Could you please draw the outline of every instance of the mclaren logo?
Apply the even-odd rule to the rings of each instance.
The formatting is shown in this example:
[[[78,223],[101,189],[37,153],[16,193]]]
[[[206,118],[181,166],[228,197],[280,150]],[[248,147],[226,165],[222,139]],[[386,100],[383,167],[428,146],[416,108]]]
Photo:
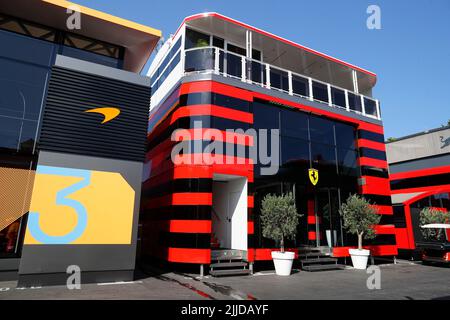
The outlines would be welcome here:
[[[308,170],[309,178],[311,182],[314,186],[318,183],[319,177],[319,173],[317,169],[310,169]]]
[[[91,113],[98,113],[103,115],[104,117],[103,121],[100,123],[102,124],[106,123],[112,120],[117,117],[120,113],[121,112],[120,109],[111,107],[105,107],[101,108],[96,108],[84,111],[84,112]]]

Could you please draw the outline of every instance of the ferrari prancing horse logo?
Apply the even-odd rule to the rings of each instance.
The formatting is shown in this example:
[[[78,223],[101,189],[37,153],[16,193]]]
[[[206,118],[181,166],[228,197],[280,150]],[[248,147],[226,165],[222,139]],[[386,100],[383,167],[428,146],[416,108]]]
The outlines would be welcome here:
[[[309,178],[311,182],[314,186],[318,183],[319,177],[319,173],[317,169],[312,169],[312,168],[308,170]]]

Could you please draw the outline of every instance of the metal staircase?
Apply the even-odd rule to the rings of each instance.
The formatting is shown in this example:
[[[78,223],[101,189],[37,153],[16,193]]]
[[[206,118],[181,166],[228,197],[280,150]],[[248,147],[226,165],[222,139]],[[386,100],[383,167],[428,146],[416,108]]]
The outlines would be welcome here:
[[[305,271],[318,271],[331,270],[344,269],[346,265],[338,264],[338,259],[331,256],[331,251],[327,248],[322,248],[306,248],[300,249],[298,257],[301,265],[301,269]]]
[[[251,273],[248,263],[246,260],[246,251],[241,250],[221,249],[216,250],[212,250],[211,255],[211,262],[209,272],[209,274],[216,277],[220,276],[241,275],[247,275]]]

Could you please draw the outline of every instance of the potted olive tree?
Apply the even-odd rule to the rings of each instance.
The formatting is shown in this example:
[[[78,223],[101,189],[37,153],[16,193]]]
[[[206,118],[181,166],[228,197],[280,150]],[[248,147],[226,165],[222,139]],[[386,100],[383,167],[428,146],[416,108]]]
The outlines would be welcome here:
[[[295,252],[285,252],[284,247],[284,243],[285,239],[295,239],[298,224],[300,215],[297,212],[293,195],[291,193],[280,196],[272,195],[266,195],[262,201],[261,213],[262,231],[264,237],[272,239],[279,243],[281,251],[272,251],[272,255],[277,275],[286,276],[290,275],[293,262],[295,256]]]
[[[370,254],[370,250],[363,249],[363,239],[373,239],[376,235],[374,227],[380,222],[381,216],[377,214],[378,212],[376,208],[371,205],[368,201],[361,196],[355,194],[349,196],[345,203],[342,204],[339,211],[343,218],[344,223],[344,227],[349,233],[358,235],[358,249],[348,249],[352,260],[353,267],[357,269],[366,269],[368,258]]]

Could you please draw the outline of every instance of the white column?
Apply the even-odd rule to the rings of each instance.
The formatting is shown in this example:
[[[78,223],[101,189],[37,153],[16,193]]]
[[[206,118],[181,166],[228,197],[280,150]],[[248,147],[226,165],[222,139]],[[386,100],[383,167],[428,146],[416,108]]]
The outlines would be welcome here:
[[[331,107],[333,105],[332,101],[331,86],[330,84],[327,84],[328,100],[328,105]]]
[[[314,100],[313,93],[313,89],[312,78],[308,78],[309,90],[309,97],[312,102]]]
[[[362,114],[365,115],[366,115],[365,109],[364,98],[361,94],[360,96],[361,100]]]
[[[241,80],[245,82],[246,80],[246,57],[242,56],[241,59]]]
[[[345,90],[345,103],[346,109],[349,113],[350,109],[348,95],[348,90],[345,89],[344,92]]]
[[[219,74],[220,72],[219,56],[220,54],[219,48],[215,47],[214,50],[214,54],[215,58],[214,63],[214,70],[215,74]]]
[[[290,71],[288,71],[288,89],[289,95],[293,95],[293,91],[292,76],[292,72]]]
[[[357,94],[359,93],[358,81],[357,74],[356,70],[352,70],[353,85],[354,89],[353,91]]]
[[[269,90],[271,86],[270,77],[270,68],[269,64],[265,64],[266,68],[266,86]]]
[[[380,107],[379,100],[376,100],[376,103],[377,117],[380,121],[381,120],[381,116]]]

